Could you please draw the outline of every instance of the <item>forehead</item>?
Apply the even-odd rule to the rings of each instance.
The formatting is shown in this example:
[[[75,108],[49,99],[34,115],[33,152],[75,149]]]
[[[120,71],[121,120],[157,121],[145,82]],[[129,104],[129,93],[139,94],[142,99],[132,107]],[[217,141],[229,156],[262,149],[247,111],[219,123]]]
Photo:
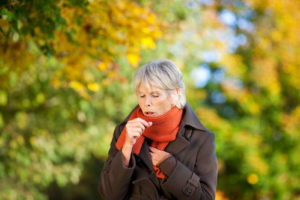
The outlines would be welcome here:
[[[164,90],[158,86],[154,84],[142,82],[141,83],[138,88],[137,91],[137,92],[142,93],[160,92],[164,92]]]

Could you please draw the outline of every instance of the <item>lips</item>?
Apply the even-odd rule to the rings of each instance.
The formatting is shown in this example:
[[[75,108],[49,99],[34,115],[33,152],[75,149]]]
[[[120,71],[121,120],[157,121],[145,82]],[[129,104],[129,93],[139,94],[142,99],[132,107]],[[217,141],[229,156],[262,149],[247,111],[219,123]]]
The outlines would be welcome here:
[[[145,112],[144,114],[147,116],[153,116],[154,114],[154,112]]]

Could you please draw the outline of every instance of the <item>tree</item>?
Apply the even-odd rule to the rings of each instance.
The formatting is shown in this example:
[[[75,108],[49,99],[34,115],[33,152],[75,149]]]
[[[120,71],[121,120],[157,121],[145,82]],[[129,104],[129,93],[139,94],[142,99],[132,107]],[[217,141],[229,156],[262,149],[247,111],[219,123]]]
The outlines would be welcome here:
[[[158,57],[166,57],[172,59],[182,69],[187,89],[187,99],[205,126],[216,134],[216,148],[219,161],[219,174],[217,199],[298,199],[300,189],[298,165],[300,112],[299,73],[299,2],[290,0],[262,1],[255,0],[213,1],[150,1],[146,0],[86,1],[71,0],[59,1],[11,1],[7,0],[0,3],[0,174],[0,199],[35,199],[58,198],[71,199],[76,198],[95,199],[95,185],[98,179],[101,163],[105,160],[114,126],[122,120],[136,103],[134,93],[131,88],[132,76],[137,66]],[[189,74],[197,74],[194,69],[205,70],[208,75],[202,85],[195,85]]]
[[[203,108],[199,107],[198,112],[199,116],[217,134],[217,151],[219,158],[219,189],[223,190],[227,196],[233,199],[299,199],[299,169],[295,166],[299,166],[299,159],[296,159],[296,155],[299,150],[299,127],[300,123],[299,112],[299,50],[300,39],[299,34],[300,27],[298,22],[300,17],[298,10],[300,5],[298,1],[265,1],[233,1],[229,2],[215,1],[210,4],[207,9],[213,9],[219,17],[219,21],[227,27],[223,32],[224,41],[230,52],[223,54],[221,59],[206,62],[213,77],[221,73],[224,77],[220,80],[212,78],[205,87],[207,93],[202,104]]]
[[[61,187],[65,186],[70,183],[78,183],[82,172],[84,163],[91,157],[104,158],[109,147],[109,133],[112,133],[115,123],[130,110],[130,105],[135,103],[130,97],[134,92],[126,92],[131,89],[127,83],[140,59],[140,54],[143,49],[154,48],[156,39],[162,36],[161,26],[165,26],[157,18],[150,8],[131,1],[103,1],[90,2],[84,1],[3,1],[0,6],[0,45],[0,61],[1,65],[0,80],[0,147],[0,199],[45,199],[43,192],[51,183],[55,182]]]

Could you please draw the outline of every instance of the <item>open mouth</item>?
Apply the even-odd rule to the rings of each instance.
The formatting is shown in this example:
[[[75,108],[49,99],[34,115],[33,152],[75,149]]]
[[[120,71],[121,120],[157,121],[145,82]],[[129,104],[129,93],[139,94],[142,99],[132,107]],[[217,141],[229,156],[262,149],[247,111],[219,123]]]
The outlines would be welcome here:
[[[154,114],[154,112],[145,112],[145,115],[148,116],[153,116]]]

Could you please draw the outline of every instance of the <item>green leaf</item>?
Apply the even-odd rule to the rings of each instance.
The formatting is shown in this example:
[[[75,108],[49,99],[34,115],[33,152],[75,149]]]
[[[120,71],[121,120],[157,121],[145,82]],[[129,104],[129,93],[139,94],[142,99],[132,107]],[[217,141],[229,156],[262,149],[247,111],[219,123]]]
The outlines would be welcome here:
[[[6,91],[2,90],[0,90],[0,106],[5,106],[7,104],[7,100],[8,100]]]
[[[3,18],[10,22],[14,20],[15,18],[15,17],[14,13],[13,13],[9,11],[5,8],[3,8],[0,10],[0,14],[2,17]]]

